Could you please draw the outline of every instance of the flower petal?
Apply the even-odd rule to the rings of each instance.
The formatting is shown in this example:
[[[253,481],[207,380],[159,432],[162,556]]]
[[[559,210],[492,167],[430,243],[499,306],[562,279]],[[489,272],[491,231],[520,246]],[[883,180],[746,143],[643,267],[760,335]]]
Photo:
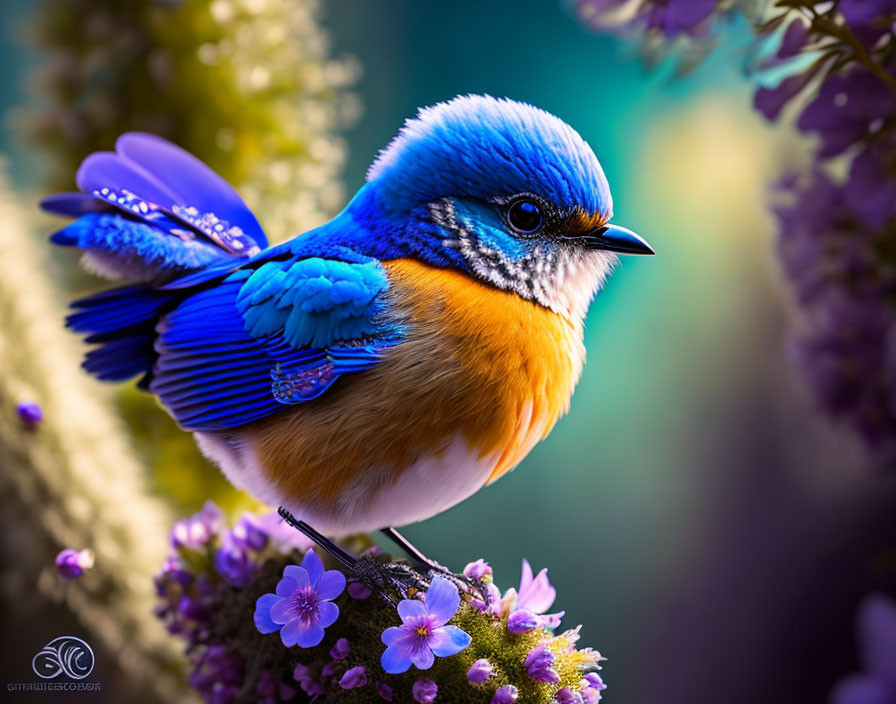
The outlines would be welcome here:
[[[316,646],[323,640],[324,634],[324,629],[318,622],[312,622],[299,629],[297,644],[303,648],[308,648]]]
[[[310,578],[307,570],[299,566],[293,565],[287,565],[284,570],[284,579],[290,578],[295,584],[293,590],[306,587],[310,585]]]
[[[427,611],[427,607],[420,601],[416,599],[405,599],[400,602],[397,607],[398,613],[404,622],[411,620],[415,621],[425,618]]]
[[[434,664],[434,655],[431,649],[425,645],[422,646],[415,649],[411,654],[411,661],[418,669],[423,670],[429,669]]]
[[[279,581],[276,587],[276,595],[282,598],[290,597],[298,588],[298,581],[286,572],[292,567],[299,569],[292,565],[287,567],[284,573],[285,576]]]
[[[381,657],[381,665],[386,672],[392,674],[400,674],[406,672],[410,667],[412,663],[410,655],[410,652],[398,645],[393,645],[386,648]]]
[[[338,606],[328,601],[318,603],[318,622],[322,628],[327,628],[335,622],[339,615],[339,610]]]
[[[278,597],[278,601],[272,605],[270,615],[271,620],[275,623],[281,624],[285,624],[296,618],[296,613],[291,600]]]
[[[531,566],[527,559],[523,557],[522,564],[522,569],[519,592],[520,593],[524,592],[531,584],[533,580],[533,574]]]
[[[293,619],[283,626],[280,632],[281,640],[286,647],[290,647],[296,644],[298,639],[301,626],[298,619]]]
[[[344,574],[337,570],[330,570],[323,573],[317,584],[316,589],[318,596],[321,600],[329,600],[334,599],[340,595],[345,588],[346,584],[346,578]]]
[[[533,580],[531,568],[528,562],[524,560],[522,577],[516,607],[525,608],[537,614],[544,613],[553,603],[556,597],[556,590],[551,586],[548,578],[547,569],[542,569]]]
[[[404,633],[403,629],[398,627],[389,627],[382,632],[381,641],[388,646],[393,645]]]
[[[311,548],[306,553],[301,566],[308,572],[311,586],[316,586],[324,571],[324,567],[321,560]]]
[[[471,642],[471,636],[461,629],[455,626],[445,626],[435,630],[427,640],[428,646],[436,656],[443,657],[447,657],[455,654],[463,650],[469,646]]]
[[[280,601],[280,598],[274,594],[269,593],[261,596],[256,602],[256,606],[254,614],[254,620],[257,630],[264,634],[273,633],[281,628],[281,624],[274,622],[271,618],[271,609],[274,604]]]
[[[430,587],[426,593],[426,611],[435,618],[437,627],[443,625],[453,618],[459,606],[460,598],[457,587],[446,579],[437,576],[432,582]]]

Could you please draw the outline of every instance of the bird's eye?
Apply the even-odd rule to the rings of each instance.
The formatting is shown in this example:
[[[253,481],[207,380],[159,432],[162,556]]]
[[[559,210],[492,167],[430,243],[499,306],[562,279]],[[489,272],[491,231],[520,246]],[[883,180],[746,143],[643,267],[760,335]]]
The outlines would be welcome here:
[[[544,217],[541,209],[538,204],[528,199],[521,199],[516,201],[512,204],[507,212],[508,221],[511,227],[518,232],[524,234],[530,234],[535,232],[540,229],[544,221]]]

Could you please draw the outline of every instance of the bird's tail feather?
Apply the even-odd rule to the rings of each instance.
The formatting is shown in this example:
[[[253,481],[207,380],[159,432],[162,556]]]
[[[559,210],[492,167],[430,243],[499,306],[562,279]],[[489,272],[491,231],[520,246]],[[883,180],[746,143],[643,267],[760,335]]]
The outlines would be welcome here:
[[[54,244],[83,249],[82,264],[93,273],[133,284],[75,301],[67,325],[87,336],[87,341],[100,345],[88,353],[82,366],[100,379],[120,381],[150,371],[154,362],[155,327],[170,302],[184,290],[163,290],[162,286],[212,270],[226,271],[243,263],[267,246],[265,234],[246,204],[224,180],[196,158],[162,138],[140,133],[128,133],[117,139],[115,152],[97,152],[86,157],[75,178],[81,192],[52,195],[40,203],[45,210],[78,218],[50,238]]]
[[[115,152],[96,152],[85,158],[75,179],[81,192],[56,194],[42,201],[41,206],[50,212],[77,217],[74,222],[51,237],[51,241],[57,245],[77,247],[85,251],[84,261],[87,268],[103,276],[134,282],[160,284],[197,270],[246,259],[267,246],[267,240],[255,217],[234,189],[202,162],[173,144],[149,134],[129,133],[117,139]]]
[[[155,360],[154,342],[155,338],[155,328],[167,304],[174,298],[175,294],[161,291],[149,285],[142,284],[116,288],[91,296],[74,301],[71,306],[74,311],[66,319],[67,325],[74,330],[85,335],[86,342],[97,345],[86,354],[82,364],[83,368],[101,380],[110,381],[123,381],[139,375],[146,375],[151,369]]]

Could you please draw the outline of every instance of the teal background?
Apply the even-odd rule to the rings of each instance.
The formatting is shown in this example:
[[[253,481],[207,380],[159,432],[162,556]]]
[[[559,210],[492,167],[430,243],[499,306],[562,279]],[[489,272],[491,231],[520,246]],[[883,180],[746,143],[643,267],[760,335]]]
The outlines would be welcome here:
[[[608,703],[821,701],[835,678],[852,669],[852,613],[870,578],[862,566],[893,530],[884,508],[895,487],[868,476],[852,438],[817,415],[788,358],[787,340],[796,319],[774,261],[773,222],[767,211],[767,188],[782,163],[801,159],[801,145],[787,128],[773,129],[750,111],[751,86],[738,67],[745,31],[733,26],[726,42],[695,74],[674,80],[668,65],[648,73],[625,42],[588,33],[556,3],[479,2],[424,3],[407,0],[330,1],[325,18],[336,55],[353,54],[365,68],[358,90],[365,111],[359,124],[345,135],[350,149],[346,180],[351,193],[362,183],[366,166],[416,108],[461,93],[484,92],[531,102],[569,121],[594,148],[611,183],[617,222],[642,233],[657,249],[657,257],[625,260],[592,307],[587,323],[588,362],[568,415],[511,475],[438,517],[404,531],[427,553],[456,570],[481,555],[493,564],[499,586],[514,586],[523,556],[537,569],[548,567],[569,627],[583,623],[582,638],[608,658],[604,671]],[[5,36],[0,58],[11,81],[0,83],[3,110],[25,101],[25,70],[34,54],[12,38],[28,3],[18,0],[0,8]],[[28,184],[31,170],[14,135],[6,130],[1,141],[17,179]]]

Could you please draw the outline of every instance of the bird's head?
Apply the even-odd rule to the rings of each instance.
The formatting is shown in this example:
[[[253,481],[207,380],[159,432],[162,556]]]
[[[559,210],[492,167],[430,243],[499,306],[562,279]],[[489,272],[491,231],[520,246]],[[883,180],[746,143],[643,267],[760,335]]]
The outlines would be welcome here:
[[[616,260],[616,253],[653,254],[653,250],[636,234],[609,223],[612,216],[612,200],[604,173],[592,150],[576,131],[552,114],[523,103],[484,96],[464,96],[424,109],[407,123],[369,169],[366,188],[375,193],[376,209],[391,223],[401,223],[388,235],[415,244],[421,257],[460,265],[486,282],[566,314],[582,315]]]

